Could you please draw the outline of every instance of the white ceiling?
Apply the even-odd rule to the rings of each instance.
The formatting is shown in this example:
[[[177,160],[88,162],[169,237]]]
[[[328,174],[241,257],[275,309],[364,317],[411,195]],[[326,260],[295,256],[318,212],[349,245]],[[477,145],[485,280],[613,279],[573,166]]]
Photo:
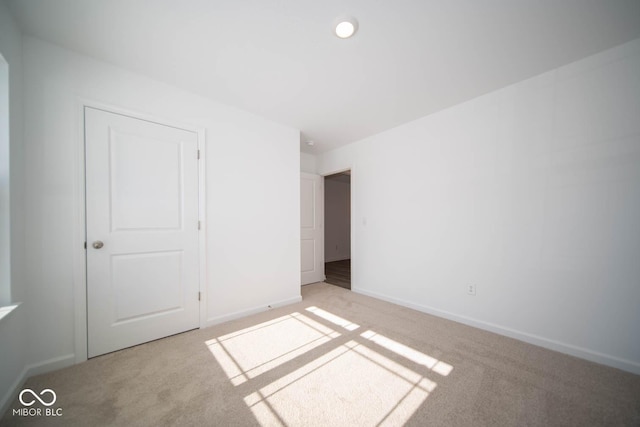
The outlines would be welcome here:
[[[313,148],[301,143],[301,150],[316,154],[352,142],[633,39],[640,37],[640,0],[282,0],[8,0],[9,6],[26,33],[262,116],[302,130],[301,141],[314,140]],[[359,21],[359,31],[354,38],[342,40],[332,35],[332,24],[336,16],[350,14]]]

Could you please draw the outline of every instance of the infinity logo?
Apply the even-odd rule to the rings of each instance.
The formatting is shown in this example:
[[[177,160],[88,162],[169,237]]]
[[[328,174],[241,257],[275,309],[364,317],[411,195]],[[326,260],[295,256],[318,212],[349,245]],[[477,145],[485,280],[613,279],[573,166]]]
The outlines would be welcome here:
[[[34,404],[37,400],[43,405],[48,407],[53,405],[56,401],[57,397],[55,392],[50,389],[45,389],[39,394],[41,395],[36,394],[33,390],[29,389],[23,389],[19,395],[19,399],[21,403],[25,406],[30,406]],[[46,402],[40,397],[48,393],[51,394],[52,398],[51,402]],[[33,396],[32,400],[28,401],[23,400],[23,395],[28,392]]]

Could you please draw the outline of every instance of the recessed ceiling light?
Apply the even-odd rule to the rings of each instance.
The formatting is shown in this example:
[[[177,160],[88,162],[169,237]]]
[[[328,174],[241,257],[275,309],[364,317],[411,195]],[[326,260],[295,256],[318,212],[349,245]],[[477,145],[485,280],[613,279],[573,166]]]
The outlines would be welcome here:
[[[348,16],[343,16],[335,20],[334,24],[334,31],[336,36],[340,38],[345,39],[350,37],[354,35],[358,28],[358,23],[355,18]]]

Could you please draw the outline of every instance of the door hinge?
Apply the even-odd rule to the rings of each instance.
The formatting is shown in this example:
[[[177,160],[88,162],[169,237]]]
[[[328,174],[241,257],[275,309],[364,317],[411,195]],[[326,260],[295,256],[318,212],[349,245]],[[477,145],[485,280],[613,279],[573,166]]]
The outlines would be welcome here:
[[[84,245],[84,249],[87,249],[87,243],[85,240]]]
[[[201,292],[198,292],[198,301],[201,301]]]
[[[200,159],[201,153],[200,155],[200,151],[198,148],[197,153],[197,159]]]
[[[198,224],[198,230],[202,229],[201,228],[201,222],[199,219]]]

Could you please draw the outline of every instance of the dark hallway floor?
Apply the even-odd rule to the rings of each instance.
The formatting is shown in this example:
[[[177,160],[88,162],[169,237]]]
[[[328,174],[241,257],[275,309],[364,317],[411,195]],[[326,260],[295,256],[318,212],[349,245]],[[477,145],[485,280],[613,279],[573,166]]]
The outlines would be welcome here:
[[[347,289],[351,290],[351,259],[347,260],[343,260],[325,263],[325,269],[326,283],[334,285]]]

